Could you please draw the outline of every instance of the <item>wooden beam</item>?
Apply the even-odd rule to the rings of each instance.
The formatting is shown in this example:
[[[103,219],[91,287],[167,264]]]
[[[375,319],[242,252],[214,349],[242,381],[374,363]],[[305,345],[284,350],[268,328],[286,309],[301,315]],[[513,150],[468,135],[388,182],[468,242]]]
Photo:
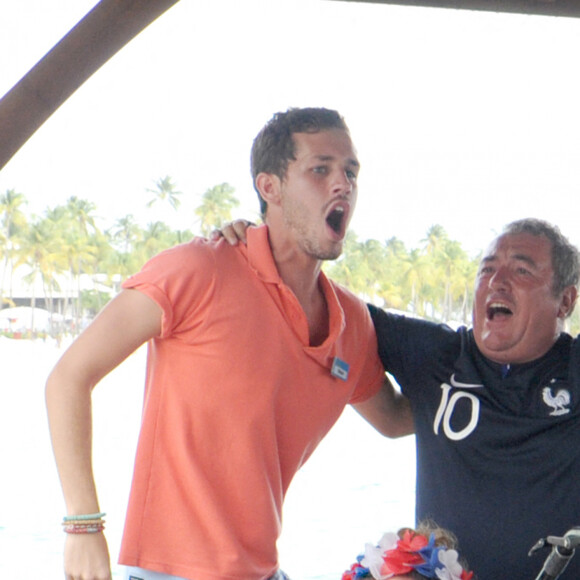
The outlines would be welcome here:
[[[0,101],[0,170],[41,125],[94,73],[115,54],[158,17],[179,0],[101,0],[64,38],[31,69]]]
[[[390,4],[406,6],[461,9],[498,12],[515,13],[534,15],[571,17],[580,17],[580,0],[331,0],[335,1],[344,1],[379,4]]]
[[[33,134],[58,108],[62,103],[108,60],[158,17],[179,0],[102,0],[79,23],[0,100],[0,170]],[[580,17],[580,0],[329,0],[444,8],[448,8],[558,16]]]

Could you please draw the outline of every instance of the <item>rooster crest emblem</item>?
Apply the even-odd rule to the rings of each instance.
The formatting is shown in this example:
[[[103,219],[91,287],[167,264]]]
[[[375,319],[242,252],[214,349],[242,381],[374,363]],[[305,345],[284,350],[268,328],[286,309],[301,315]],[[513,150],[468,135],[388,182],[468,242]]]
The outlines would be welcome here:
[[[545,404],[553,409],[549,416],[557,416],[566,414],[570,412],[570,408],[566,408],[570,403],[571,399],[569,391],[565,389],[559,389],[554,396],[551,387],[543,387],[542,394],[543,400]]]

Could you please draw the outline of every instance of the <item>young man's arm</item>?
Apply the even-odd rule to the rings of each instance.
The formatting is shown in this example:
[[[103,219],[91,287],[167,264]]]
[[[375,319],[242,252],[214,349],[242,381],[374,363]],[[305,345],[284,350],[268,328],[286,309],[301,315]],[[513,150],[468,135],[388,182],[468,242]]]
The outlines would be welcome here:
[[[408,399],[396,391],[390,381],[385,377],[382,387],[374,396],[364,402],[353,405],[354,409],[382,434],[392,438],[404,436],[414,433],[414,428],[412,412]]]
[[[124,290],[110,302],[94,321],[63,355],[49,376],[46,387],[46,398],[52,443],[67,509],[69,515],[93,514],[100,511],[92,467],[91,443],[92,435],[91,392],[97,383],[143,343],[160,333],[162,316],[161,308],[148,297],[136,290]],[[110,580],[111,576],[109,557],[106,541],[102,533],[68,534],[65,549],[65,572],[67,580]]]

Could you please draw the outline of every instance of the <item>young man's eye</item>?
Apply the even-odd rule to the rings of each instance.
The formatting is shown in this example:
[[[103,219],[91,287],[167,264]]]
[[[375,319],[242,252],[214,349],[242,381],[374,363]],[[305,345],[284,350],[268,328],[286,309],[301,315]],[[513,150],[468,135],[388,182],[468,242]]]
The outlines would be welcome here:
[[[351,170],[347,170],[346,173],[348,179],[352,180],[356,180],[357,178],[357,173]]]
[[[329,171],[328,170],[326,166],[317,166],[313,168],[313,172],[319,174],[325,174]]]

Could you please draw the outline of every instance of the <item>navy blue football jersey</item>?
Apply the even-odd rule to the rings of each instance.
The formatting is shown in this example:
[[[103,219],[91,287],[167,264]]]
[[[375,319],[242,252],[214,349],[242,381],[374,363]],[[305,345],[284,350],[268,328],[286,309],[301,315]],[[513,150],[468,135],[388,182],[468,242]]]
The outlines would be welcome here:
[[[480,580],[535,579],[549,552],[544,550],[528,558],[528,551],[541,538],[550,535],[562,535],[573,526],[580,525],[580,391],[580,349],[578,340],[562,333],[551,350],[538,360],[520,365],[500,365],[485,358],[478,350],[471,330],[463,327],[456,331],[444,325],[392,314],[370,306],[378,338],[379,353],[385,368],[395,379],[411,403],[415,419],[417,452],[416,520],[428,518],[457,534],[460,551]],[[562,578],[580,579],[580,554],[572,560]]]

